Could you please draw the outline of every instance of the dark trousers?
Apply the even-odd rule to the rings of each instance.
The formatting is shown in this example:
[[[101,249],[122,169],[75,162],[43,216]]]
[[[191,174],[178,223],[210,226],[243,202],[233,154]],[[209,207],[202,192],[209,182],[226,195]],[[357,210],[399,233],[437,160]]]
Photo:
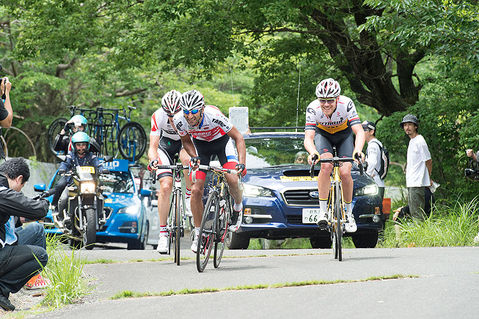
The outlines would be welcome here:
[[[48,260],[48,256],[46,250],[42,247],[30,245],[7,245],[0,249],[0,291],[4,296],[8,298],[10,293],[16,293],[27,283],[29,279],[41,271],[46,265]]]

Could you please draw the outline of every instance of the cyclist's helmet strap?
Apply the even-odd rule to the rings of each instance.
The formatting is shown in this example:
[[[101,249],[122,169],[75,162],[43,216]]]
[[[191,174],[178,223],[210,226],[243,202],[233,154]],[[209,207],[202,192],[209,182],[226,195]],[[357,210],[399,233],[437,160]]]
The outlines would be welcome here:
[[[341,90],[340,86],[338,82],[331,78],[330,78],[323,80],[317,85],[316,90],[316,96],[319,98],[335,98],[339,96],[341,92]]]
[[[183,109],[187,111],[189,111],[197,109],[201,109],[203,108],[205,104],[204,102],[204,98],[202,94],[196,90],[192,90],[186,92],[181,95],[180,104]]]
[[[181,107],[180,104],[181,93],[175,90],[171,90],[164,95],[161,102],[163,110],[168,114],[174,115],[175,114],[179,111]]]
[[[84,132],[76,132],[72,137],[71,141],[74,147],[76,143],[86,143],[88,144],[87,149],[89,149],[90,145],[90,137]]]

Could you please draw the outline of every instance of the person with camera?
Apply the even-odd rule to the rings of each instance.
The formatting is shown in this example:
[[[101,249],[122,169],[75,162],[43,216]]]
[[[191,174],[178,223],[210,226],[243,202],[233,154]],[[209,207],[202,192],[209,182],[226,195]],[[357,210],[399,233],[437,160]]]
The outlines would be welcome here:
[[[87,128],[88,122],[84,116],[80,115],[75,115],[69,120],[68,120],[64,127],[60,132],[55,138],[54,143],[54,150],[58,152],[62,152],[65,154],[72,150],[71,136],[77,132],[85,132]],[[100,146],[96,140],[91,137],[90,140],[90,151],[96,153],[100,153]]]
[[[6,161],[0,165],[0,307],[7,311],[12,311],[16,308],[9,300],[10,293],[16,293],[34,276],[38,273],[46,266],[48,259],[47,251],[40,245],[34,245],[29,243],[25,243],[26,238],[21,234],[15,233],[15,225],[13,216],[26,218],[32,220],[37,220],[46,216],[48,209],[48,201],[42,198],[47,196],[44,194],[37,199],[34,199],[24,196],[21,191],[30,176],[30,170],[24,158],[13,158]]]

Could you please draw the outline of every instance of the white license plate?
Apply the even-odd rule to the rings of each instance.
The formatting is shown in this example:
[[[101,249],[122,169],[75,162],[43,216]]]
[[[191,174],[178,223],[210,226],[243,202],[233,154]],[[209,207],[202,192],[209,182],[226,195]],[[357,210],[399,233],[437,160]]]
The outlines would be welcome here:
[[[302,223],[305,224],[316,224],[319,220],[320,209],[318,208],[304,208],[302,211]]]

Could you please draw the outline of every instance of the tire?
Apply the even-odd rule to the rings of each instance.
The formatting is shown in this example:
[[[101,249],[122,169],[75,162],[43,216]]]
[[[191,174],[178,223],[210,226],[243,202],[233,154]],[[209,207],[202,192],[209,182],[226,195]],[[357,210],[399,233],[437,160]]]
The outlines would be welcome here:
[[[89,250],[93,249],[94,245],[96,241],[96,214],[94,208],[90,208],[86,210],[86,230],[84,234],[83,235],[83,242],[86,249]]]
[[[212,248],[215,241],[215,217],[219,209],[219,200],[217,192],[214,191],[210,193],[203,213],[201,227],[200,227],[198,243],[196,256],[196,260],[197,268],[198,272],[203,272],[209,260]]]
[[[47,137],[49,149],[53,152],[52,153],[56,155],[57,153],[58,152],[54,150],[54,144],[55,138],[60,132],[64,127],[66,123],[68,120],[64,118],[56,118],[50,125],[47,132]]]
[[[124,125],[121,129],[119,134],[118,143],[118,148],[121,155],[126,159],[130,161],[136,161],[142,157],[146,150],[147,144],[147,138],[146,133],[143,127],[139,123],[135,122],[129,122]]]
[[[233,250],[234,249],[247,249],[249,245],[250,239],[250,237],[246,235],[242,234],[241,235],[237,233],[229,232],[228,232],[225,240],[228,248]]]
[[[354,244],[356,248],[375,248],[377,244],[379,235],[377,230],[373,230],[371,231],[363,232],[356,234],[353,235],[352,238]]]
[[[181,202],[182,201],[181,192],[180,190],[177,190],[175,198],[175,220],[174,224],[175,246],[175,258],[174,256],[175,261],[178,266],[180,265],[180,254],[181,248],[180,244],[181,238],[181,224],[182,212],[183,206]]]
[[[216,218],[216,236],[214,252],[214,256],[213,260],[215,268],[218,268],[221,262],[225,246],[225,239],[227,235],[229,226],[228,221],[230,217],[231,211],[230,197],[228,196],[226,202],[224,206],[218,210],[218,215]]]
[[[321,237],[317,236],[319,237],[310,237],[310,241],[312,248],[319,249],[330,249],[332,245],[332,241],[330,236],[326,237]]]
[[[334,199],[334,214],[336,219],[335,222],[334,226],[335,242],[335,258],[342,262],[342,236],[343,232],[342,231],[341,220],[342,216],[341,207],[341,192],[340,188],[338,184],[337,183],[334,187],[335,194]]]

